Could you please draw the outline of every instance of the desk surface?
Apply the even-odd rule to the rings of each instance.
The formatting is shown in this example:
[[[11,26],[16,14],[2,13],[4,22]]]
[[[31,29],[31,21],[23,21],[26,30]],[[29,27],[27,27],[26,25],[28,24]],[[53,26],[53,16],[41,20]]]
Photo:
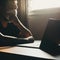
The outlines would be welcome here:
[[[32,48],[20,47],[6,47],[8,48],[0,49],[0,52],[10,53],[11,54],[15,54],[27,56],[35,57],[40,58],[50,59],[54,59],[56,58],[47,53],[39,49]]]
[[[35,48],[39,48],[39,47],[41,43],[41,41],[40,40],[36,40],[37,41],[33,41],[35,42],[33,43],[22,44],[18,44],[18,46],[23,47],[28,47]]]

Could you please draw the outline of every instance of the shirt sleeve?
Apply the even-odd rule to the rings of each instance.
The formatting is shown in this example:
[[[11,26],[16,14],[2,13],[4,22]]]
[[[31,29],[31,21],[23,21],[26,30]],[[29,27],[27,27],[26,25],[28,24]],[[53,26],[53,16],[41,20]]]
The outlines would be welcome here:
[[[11,23],[10,23],[7,28],[9,30],[9,34],[7,35],[11,35],[17,37],[19,36],[20,29],[19,31],[18,27]]]

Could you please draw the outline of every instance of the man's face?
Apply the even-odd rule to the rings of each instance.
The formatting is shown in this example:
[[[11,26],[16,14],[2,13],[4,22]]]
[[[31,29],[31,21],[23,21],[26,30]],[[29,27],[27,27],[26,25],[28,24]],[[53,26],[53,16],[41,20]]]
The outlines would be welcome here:
[[[17,4],[17,0],[11,0],[7,2],[6,7],[6,14],[9,14],[7,15],[11,14],[15,14],[16,16],[17,12],[17,8],[18,8]]]

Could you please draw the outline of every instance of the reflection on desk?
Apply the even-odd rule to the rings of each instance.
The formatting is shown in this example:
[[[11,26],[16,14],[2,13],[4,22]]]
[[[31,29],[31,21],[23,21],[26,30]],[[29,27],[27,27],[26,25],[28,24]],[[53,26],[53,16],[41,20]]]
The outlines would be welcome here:
[[[11,47],[9,46],[2,46],[4,47],[0,47],[0,50],[7,49]]]

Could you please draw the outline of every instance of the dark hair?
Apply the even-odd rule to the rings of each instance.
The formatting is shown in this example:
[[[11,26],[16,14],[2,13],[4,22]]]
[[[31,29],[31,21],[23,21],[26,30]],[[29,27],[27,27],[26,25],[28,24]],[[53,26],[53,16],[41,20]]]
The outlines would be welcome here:
[[[4,12],[3,11],[7,10],[6,9],[6,7],[8,0],[0,0],[0,16],[2,12],[3,14]]]
[[[13,6],[11,6],[13,1],[16,1],[14,0],[0,0],[0,10],[1,12],[0,13],[2,13],[6,11],[6,10],[11,8]]]
[[[0,0],[0,7],[5,7],[7,3],[8,0]]]
[[[8,1],[14,1],[12,0],[0,0],[0,7],[5,7],[7,5]]]

